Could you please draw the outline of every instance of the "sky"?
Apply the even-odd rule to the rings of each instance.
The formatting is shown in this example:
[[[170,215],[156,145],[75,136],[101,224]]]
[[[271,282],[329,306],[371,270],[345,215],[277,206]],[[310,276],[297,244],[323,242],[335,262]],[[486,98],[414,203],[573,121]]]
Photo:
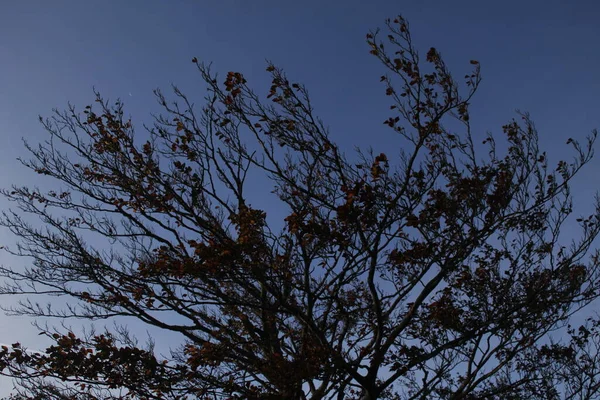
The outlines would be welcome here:
[[[47,138],[38,121],[38,115],[49,116],[53,108],[64,109],[69,101],[80,109],[93,101],[93,87],[110,99],[121,98],[136,124],[150,121],[150,112],[159,111],[151,90],[161,87],[166,92],[174,83],[197,102],[203,101],[202,82],[190,59],[194,58],[211,63],[222,76],[229,71],[242,71],[251,86],[264,91],[270,86],[264,60],[270,60],[286,71],[291,79],[307,85],[317,112],[331,130],[332,138],[348,148],[372,146],[377,152],[390,146],[392,132],[382,127],[390,106],[378,78],[384,71],[376,59],[369,55],[364,35],[371,29],[382,26],[384,19],[401,13],[408,19],[416,45],[425,53],[432,45],[440,51],[458,78],[470,70],[469,60],[475,59],[481,62],[483,81],[470,113],[476,131],[483,137],[486,131],[501,133],[501,126],[515,116],[515,109],[529,112],[536,123],[543,147],[551,158],[563,156],[567,137],[582,138],[600,125],[600,48],[600,4],[593,0],[566,1],[546,0],[463,1],[429,0],[412,1],[352,0],[160,1],[156,0],[52,1],[32,0],[0,3],[0,185],[5,188],[11,185],[48,185],[16,162],[17,157],[28,158],[21,138],[33,144]],[[0,316],[0,343],[19,341],[31,349],[45,345],[28,319]],[[577,206],[589,207],[593,193],[600,187],[597,180],[600,158],[583,171],[573,189]],[[0,264],[24,266],[27,261],[0,254]],[[0,231],[0,245],[15,243],[9,232]],[[7,394],[11,386],[0,381],[0,397]],[[10,206],[0,198],[1,210]],[[0,298],[3,304],[14,300]]]

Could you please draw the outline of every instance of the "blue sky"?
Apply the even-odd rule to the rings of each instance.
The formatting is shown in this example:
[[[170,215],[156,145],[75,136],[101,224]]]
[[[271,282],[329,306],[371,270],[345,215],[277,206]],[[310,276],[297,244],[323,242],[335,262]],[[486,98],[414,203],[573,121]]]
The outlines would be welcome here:
[[[432,0],[410,1],[309,0],[301,1],[190,1],[176,0],[33,1],[2,2],[0,13],[0,186],[7,187],[14,183],[32,185],[43,184],[14,160],[25,155],[21,137],[33,143],[45,139],[45,133],[37,121],[37,115],[49,116],[52,108],[64,108],[69,100],[81,109],[93,100],[92,86],[111,99],[122,98],[135,123],[148,122],[151,111],[158,111],[151,91],[159,86],[167,91],[172,82],[198,102],[202,102],[202,84],[190,58],[214,62],[214,69],[224,74],[231,70],[243,72],[252,86],[265,91],[270,83],[264,70],[266,58],[285,69],[292,80],[307,84],[317,111],[331,130],[332,137],[349,149],[353,146],[373,146],[376,152],[388,148],[393,134],[382,125],[389,109],[382,85],[378,83],[382,70],[376,59],[369,55],[364,37],[368,30],[383,25],[383,19],[402,13],[409,20],[415,42],[424,52],[433,45],[440,51],[458,78],[469,70],[469,59],[480,60],[484,81],[473,102],[472,117],[475,129],[483,136],[487,130],[495,132],[514,115],[515,108],[530,112],[540,132],[541,142],[552,158],[563,156],[564,143],[568,137],[583,137],[600,124],[600,48],[600,6],[595,0],[563,1],[456,1]],[[0,316],[0,342],[20,341],[32,349],[43,344],[27,320]],[[597,189],[598,159],[582,174],[575,187],[576,205],[590,206],[589,196]],[[0,256],[1,263],[22,265],[24,261]],[[9,244],[14,240],[2,230],[0,240]],[[0,383],[0,397],[8,388]],[[0,208],[9,206],[0,199]]]

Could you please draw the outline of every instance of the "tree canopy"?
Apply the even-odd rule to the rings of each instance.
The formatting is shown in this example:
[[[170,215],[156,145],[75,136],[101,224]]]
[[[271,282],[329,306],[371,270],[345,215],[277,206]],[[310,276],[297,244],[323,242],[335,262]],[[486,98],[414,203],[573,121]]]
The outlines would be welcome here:
[[[1,295],[60,295],[69,301],[64,308],[45,307],[28,299],[11,311],[20,315],[89,321],[125,316],[182,338],[169,355],[155,353],[152,344],[140,345],[124,326],[111,330],[76,333],[65,328],[39,327],[55,344],[40,352],[28,351],[19,343],[0,348],[0,372],[18,379],[16,399],[591,399],[600,399],[599,320],[591,315],[581,327],[568,324],[599,296],[600,274],[598,252],[591,247],[600,230],[598,201],[591,216],[574,216],[570,183],[592,157],[596,131],[583,142],[567,139],[574,156],[553,166],[539,147],[538,132],[526,112],[503,125],[501,136],[472,131],[469,108],[481,81],[479,62],[470,60],[471,73],[456,81],[435,47],[420,58],[404,18],[397,17],[366,36],[371,54],[383,64],[382,86],[391,103],[385,123],[402,144],[384,154],[361,148],[348,157],[313,110],[306,86],[293,82],[275,65],[267,64],[272,83],[265,96],[253,90],[240,71],[219,78],[206,63],[192,59],[207,87],[204,104],[197,108],[186,94],[175,87],[171,98],[156,90],[155,95],[164,110],[138,135],[121,102],[111,103],[96,93],[95,103],[79,111],[73,106],[41,121],[49,136],[47,142],[27,146],[32,158],[21,162],[53,182],[52,192],[18,185],[2,192],[17,208],[5,212],[0,222],[21,240],[9,252],[32,260],[29,268],[0,267]],[[247,176],[257,174],[270,183],[273,195],[286,216],[280,221],[259,205]],[[566,222],[580,224],[579,237],[564,234]]]

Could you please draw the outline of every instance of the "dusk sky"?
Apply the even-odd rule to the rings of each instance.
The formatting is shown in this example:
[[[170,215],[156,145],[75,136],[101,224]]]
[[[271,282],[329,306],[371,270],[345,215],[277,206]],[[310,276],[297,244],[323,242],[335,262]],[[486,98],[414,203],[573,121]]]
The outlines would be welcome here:
[[[264,93],[270,85],[265,59],[285,69],[291,80],[304,83],[311,94],[316,112],[330,129],[332,137],[350,151],[353,146],[372,146],[375,151],[389,151],[393,132],[381,124],[388,116],[389,105],[379,78],[384,71],[365,44],[365,33],[400,13],[408,19],[415,42],[423,54],[431,47],[437,47],[458,79],[470,70],[469,60],[475,59],[481,62],[483,81],[470,113],[477,136],[483,139],[486,131],[501,134],[501,126],[515,116],[516,109],[530,112],[551,159],[570,156],[564,143],[569,137],[582,138],[600,125],[600,4],[593,0],[446,1],[438,0],[404,1],[315,0],[295,1],[185,1],[181,0],[27,1],[1,2],[0,15],[0,186],[6,188],[13,184],[48,187],[52,183],[44,181],[20,165],[15,158],[27,156],[21,137],[34,144],[47,138],[37,116],[50,116],[53,108],[64,109],[69,101],[80,109],[93,102],[93,87],[112,100],[120,97],[142,136],[142,123],[151,121],[150,113],[160,111],[151,90],[161,87],[167,94],[172,83],[200,104],[204,95],[200,77],[190,59],[213,62],[213,69],[223,76],[229,71],[242,71],[251,86]],[[31,349],[44,346],[29,319],[0,316],[0,343],[19,341]],[[574,187],[576,206],[589,207],[593,193],[600,187],[598,176],[600,158],[583,170]],[[7,265],[26,265],[27,261],[0,254],[0,263]],[[0,245],[15,243],[9,232],[1,230]],[[0,380],[0,397],[8,394],[11,385]],[[156,339],[168,348],[170,337]],[[6,209],[10,205],[0,198],[0,207]],[[15,299],[0,299],[4,304]]]

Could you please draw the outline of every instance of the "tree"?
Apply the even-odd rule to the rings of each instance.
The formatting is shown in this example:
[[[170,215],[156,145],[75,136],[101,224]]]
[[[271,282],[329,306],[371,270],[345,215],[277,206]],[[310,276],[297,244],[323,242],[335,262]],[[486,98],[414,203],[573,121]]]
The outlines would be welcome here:
[[[589,251],[600,230],[598,201],[593,215],[580,217],[581,238],[571,241],[560,232],[573,213],[569,183],[592,156],[596,131],[582,144],[569,138],[575,157],[552,168],[538,145],[538,134],[527,113],[503,126],[502,139],[472,133],[468,107],[480,83],[480,64],[475,60],[463,86],[454,81],[439,52],[431,47],[422,63],[412,42],[406,21],[401,17],[387,21],[387,39],[376,30],[366,35],[370,51],[388,70],[381,80],[392,105],[385,123],[403,143],[389,154],[359,151],[351,158],[343,153],[314,112],[305,86],[290,82],[282,70],[269,63],[272,84],[266,99],[252,90],[241,73],[229,71],[223,83],[206,64],[193,60],[207,86],[206,102],[200,111],[175,87],[175,102],[155,91],[164,111],[147,130],[149,139],[137,136],[121,102],[109,103],[96,92],[96,103],[80,113],[73,107],[41,122],[51,138],[38,146],[26,145],[33,157],[22,164],[60,183],[63,189],[47,192],[18,186],[2,193],[21,210],[5,212],[2,224],[22,240],[11,253],[33,259],[30,269],[1,268],[3,295],[65,295],[70,305],[61,310],[26,301],[12,311],[22,315],[93,320],[124,316],[181,336],[183,344],[168,356],[156,355],[151,345],[141,347],[125,328],[79,334],[64,328],[39,328],[56,343],[42,352],[28,352],[18,343],[0,350],[1,371],[19,379],[21,389],[15,398],[74,399],[128,398],[151,399],[507,399],[600,398],[598,319],[590,317],[582,327],[569,326],[570,318],[599,297],[600,272],[597,251]],[[282,221],[268,219],[266,212],[250,202],[247,175],[262,173],[288,216]],[[554,340],[552,333],[564,334],[564,340]]]

